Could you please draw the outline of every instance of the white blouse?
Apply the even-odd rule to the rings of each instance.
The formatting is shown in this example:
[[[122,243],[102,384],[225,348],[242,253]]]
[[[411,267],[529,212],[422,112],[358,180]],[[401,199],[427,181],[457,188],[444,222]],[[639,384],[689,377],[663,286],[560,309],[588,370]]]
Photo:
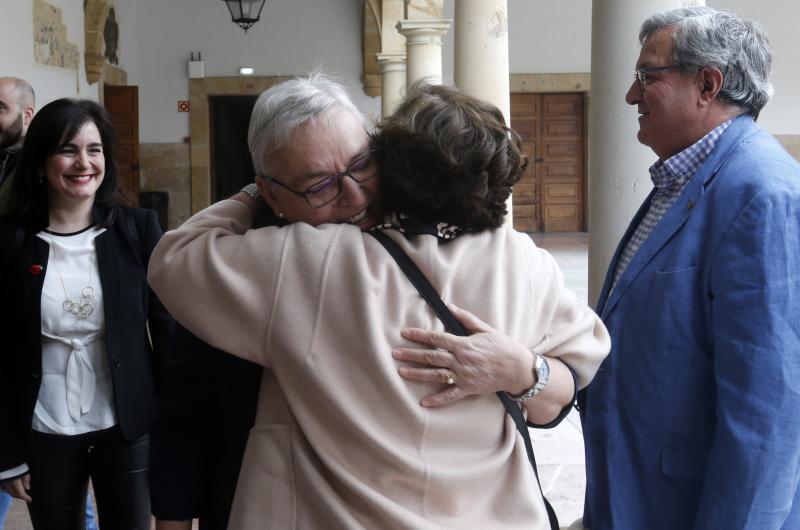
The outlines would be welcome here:
[[[104,308],[94,239],[107,229],[94,226],[73,234],[57,234],[44,231],[36,235],[50,245],[48,264],[46,269],[41,298],[42,379],[31,427],[37,431],[50,434],[75,435],[111,427],[117,423],[113,402],[113,389],[110,368],[106,353]]]

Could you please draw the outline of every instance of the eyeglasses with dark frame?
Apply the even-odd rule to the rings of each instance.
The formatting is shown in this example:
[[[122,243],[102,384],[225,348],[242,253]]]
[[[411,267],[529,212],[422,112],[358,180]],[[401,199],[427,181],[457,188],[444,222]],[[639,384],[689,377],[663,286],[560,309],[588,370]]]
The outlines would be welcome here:
[[[646,86],[646,82],[648,78],[648,74],[655,72],[679,69],[681,68],[680,65],[675,64],[671,65],[648,67],[641,67],[636,69],[634,76],[636,81],[638,81],[641,93],[645,92]]]
[[[374,178],[377,173],[377,165],[373,156],[374,149],[371,148],[355,160],[343,171],[324,178],[307,187],[304,191],[298,191],[279,181],[269,176],[261,176],[266,180],[276,184],[303,199],[314,209],[327,205],[335,200],[340,196],[343,186],[342,181],[345,176],[349,177],[357,183],[362,184]]]

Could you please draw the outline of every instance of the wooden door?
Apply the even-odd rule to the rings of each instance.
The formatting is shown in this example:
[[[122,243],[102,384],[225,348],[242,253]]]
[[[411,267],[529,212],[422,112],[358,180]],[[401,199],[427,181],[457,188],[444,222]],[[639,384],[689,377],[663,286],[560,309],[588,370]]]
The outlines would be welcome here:
[[[522,148],[524,154],[528,157],[529,163],[523,176],[513,189],[513,224],[515,229],[525,232],[540,232],[542,228],[540,205],[540,186],[537,174],[537,166],[534,162],[539,153],[540,123],[541,111],[539,107],[541,103],[541,97],[535,94],[511,94],[511,125],[522,138],[523,143]]]
[[[104,90],[104,106],[111,115],[112,121],[117,133],[119,142],[117,157],[118,180],[124,194],[133,205],[138,205],[139,189],[139,135],[138,112],[138,86],[113,86],[105,85]]]
[[[523,150],[529,158],[529,166],[521,180],[514,189],[514,227],[520,231],[535,232],[539,231],[550,232],[580,231],[585,229],[585,196],[584,97],[582,93],[550,94],[524,94],[511,94],[511,125],[523,137]]]

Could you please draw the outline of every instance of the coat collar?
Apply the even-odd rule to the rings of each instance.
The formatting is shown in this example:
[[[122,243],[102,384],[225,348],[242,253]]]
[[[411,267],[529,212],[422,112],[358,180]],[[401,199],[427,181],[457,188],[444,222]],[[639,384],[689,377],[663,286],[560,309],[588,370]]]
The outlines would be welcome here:
[[[613,281],[614,271],[622,250],[649,208],[654,192],[652,191],[637,213],[618,246],[608,270],[598,303],[597,311],[604,319],[615,306],[627,289],[660,250],[685,223],[698,205],[706,188],[717,174],[722,165],[732,153],[733,149],[745,138],[760,130],[750,115],[741,115],[734,120],[719,140],[714,150],[686,186],[680,196],[665,214],[653,231],[638,250],[619,279],[617,285],[609,296],[609,291]]]

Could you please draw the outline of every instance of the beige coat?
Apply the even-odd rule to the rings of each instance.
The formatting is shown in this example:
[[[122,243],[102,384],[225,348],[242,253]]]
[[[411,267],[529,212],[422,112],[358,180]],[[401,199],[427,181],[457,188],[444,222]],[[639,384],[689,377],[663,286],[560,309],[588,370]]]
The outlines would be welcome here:
[[[177,320],[212,345],[266,367],[255,426],[250,433],[229,528],[238,530],[273,529],[548,529],[546,512],[520,436],[496,395],[472,396],[444,408],[423,408],[418,401],[441,386],[401,380],[391,349],[406,342],[399,335],[403,325],[442,329],[442,325],[382,246],[350,224],[314,227],[304,224],[250,230],[253,215],[244,204],[228,199],[205,210],[162,238],[150,261],[150,284]],[[607,332],[597,316],[567,289],[551,255],[537,248],[527,236],[504,227],[441,244],[432,236],[417,236],[407,240],[395,231],[388,232],[414,259],[444,299],[469,310],[517,340],[565,360],[578,374],[581,386],[587,385],[609,348]]]

